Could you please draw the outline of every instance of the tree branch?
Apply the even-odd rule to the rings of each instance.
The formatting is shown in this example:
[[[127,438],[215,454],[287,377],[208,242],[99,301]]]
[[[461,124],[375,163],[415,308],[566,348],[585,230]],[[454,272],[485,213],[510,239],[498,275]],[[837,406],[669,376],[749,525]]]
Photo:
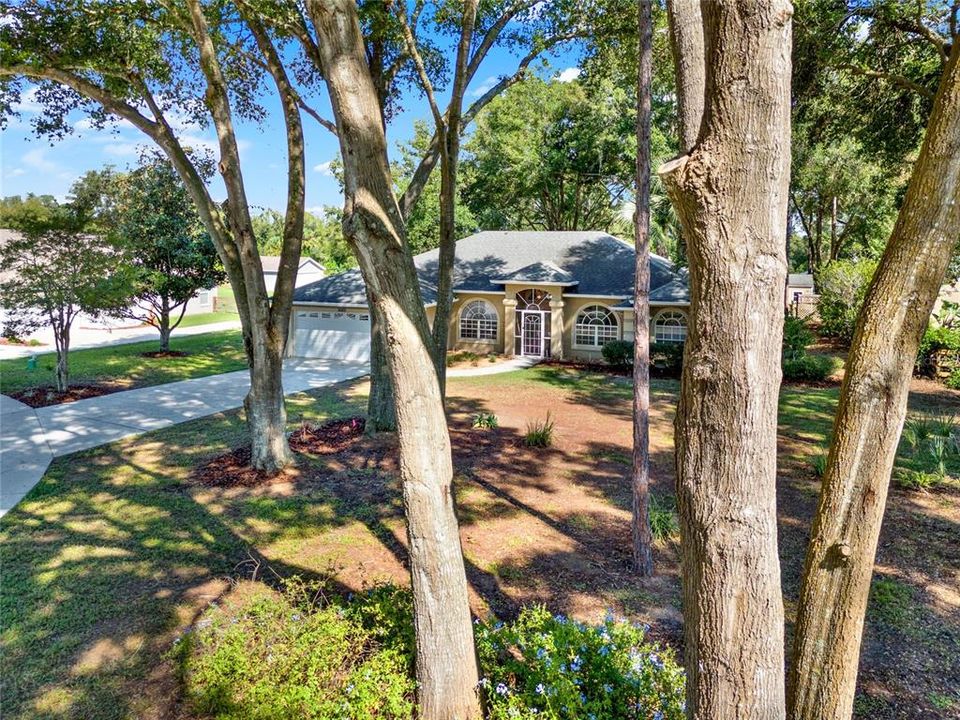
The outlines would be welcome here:
[[[857,75],[884,80],[908,90],[922,95],[931,100],[935,97],[935,93],[931,90],[911,80],[905,76],[873,70],[853,65],[844,64],[836,67],[847,70]]]
[[[504,77],[471,105],[463,114],[461,122],[461,132],[474,120],[479,112],[502,92],[523,79],[529,66],[539,55],[558,44],[582,37],[586,34],[582,30],[555,36],[544,43],[542,47],[529,53],[522,59],[513,75]],[[405,191],[399,200],[399,206],[404,220],[408,219],[426,184],[438,160],[441,146],[438,136],[434,134],[426,151],[414,173]]]
[[[919,19],[915,22],[902,18],[891,17],[884,9],[875,7],[854,8],[850,14],[873,19],[897,29],[917,36],[927,41],[935,47],[943,63],[949,60],[950,51],[948,41],[932,29],[923,24]]]
[[[405,3],[397,3],[397,16],[400,22],[408,52],[415,65],[423,89],[434,117],[438,132],[442,137],[446,131],[446,124],[444,116],[441,112],[435,96],[434,89],[428,75],[422,58],[417,47],[416,41],[407,20]]]

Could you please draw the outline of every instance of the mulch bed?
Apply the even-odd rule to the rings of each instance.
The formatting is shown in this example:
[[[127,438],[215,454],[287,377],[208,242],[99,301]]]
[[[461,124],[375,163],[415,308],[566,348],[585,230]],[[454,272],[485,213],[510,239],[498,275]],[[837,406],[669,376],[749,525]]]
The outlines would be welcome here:
[[[242,486],[247,487],[286,481],[295,476],[295,470],[287,469],[271,474],[251,467],[252,450],[249,444],[214,457],[197,467],[193,474],[193,479],[201,484],[214,487],[225,487]]]
[[[290,447],[296,452],[325,455],[338,453],[354,443],[356,439],[363,436],[365,429],[365,419],[361,417],[355,417],[332,421],[320,426],[304,423],[290,436]]]
[[[158,359],[181,358],[189,355],[189,353],[184,351],[171,351],[152,351],[144,352],[140,354],[143,357]]]
[[[13,398],[33,408],[38,408],[73,402],[109,394],[125,389],[121,386],[109,384],[86,385],[81,384],[70,386],[65,393],[58,392],[51,386],[32,388],[9,394]]]
[[[295,468],[288,468],[272,474],[251,467],[251,445],[245,445],[214,457],[197,467],[192,476],[194,481],[213,487],[249,487],[289,481],[300,474]],[[311,454],[332,455],[342,451],[364,436],[365,420],[359,417],[336,420],[317,427],[306,422],[290,435],[290,447],[294,452]]]

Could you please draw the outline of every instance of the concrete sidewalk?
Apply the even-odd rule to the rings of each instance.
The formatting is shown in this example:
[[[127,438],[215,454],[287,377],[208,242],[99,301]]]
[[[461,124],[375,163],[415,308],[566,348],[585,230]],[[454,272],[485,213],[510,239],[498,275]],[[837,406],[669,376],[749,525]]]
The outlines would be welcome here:
[[[249,388],[248,370],[234,372],[121,392],[71,403],[35,409],[0,394],[0,517],[15,505],[41,478],[53,458],[200,417],[240,407]],[[366,364],[321,360],[292,359],[285,362],[283,382],[286,394],[324,387],[368,373]]]
[[[529,368],[541,362],[541,358],[525,357],[514,357],[508,360],[475,367],[448,369],[447,374],[448,379],[449,378],[483,376],[504,373]]]
[[[132,328],[116,328],[112,329],[94,328],[74,328],[71,332],[71,351],[88,348],[154,341],[159,342],[159,333],[155,328],[147,326]],[[46,344],[40,346],[18,345],[0,345],[0,359],[16,358],[55,352],[52,335],[42,337]],[[236,320],[175,329],[172,336],[174,340],[181,337],[240,328],[240,321]]]

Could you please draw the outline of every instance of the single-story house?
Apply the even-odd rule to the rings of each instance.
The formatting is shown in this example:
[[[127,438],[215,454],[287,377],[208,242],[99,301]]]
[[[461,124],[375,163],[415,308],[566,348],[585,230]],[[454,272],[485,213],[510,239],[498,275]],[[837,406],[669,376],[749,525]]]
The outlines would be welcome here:
[[[806,297],[816,296],[815,290],[814,277],[811,273],[788,273],[785,295],[785,306],[789,307],[794,304],[801,301]]]
[[[449,348],[477,352],[577,360],[600,360],[602,345],[612,340],[633,340],[634,332],[633,296],[635,252],[633,245],[604,232],[485,231],[457,241],[454,275],[454,305],[450,320]],[[289,356],[366,360],[370,353],[370,316],[360,270],[350,269],[296,289],[287,347]],[[682,342],[686,337],[689,296],[687,274],[656,254],[651,259],[651,338],[661,342]],[[430,251],[413,257],[429,321],[433,320],[437,298],[438,250]]]
[[[323,266],[311,257],[301,256],[297,274],[296,287],[300,287],[312,283],[325,277],[326,272]],[[273,294],[280,265],[280,256],[261,256],[261,260],[267,292]]]

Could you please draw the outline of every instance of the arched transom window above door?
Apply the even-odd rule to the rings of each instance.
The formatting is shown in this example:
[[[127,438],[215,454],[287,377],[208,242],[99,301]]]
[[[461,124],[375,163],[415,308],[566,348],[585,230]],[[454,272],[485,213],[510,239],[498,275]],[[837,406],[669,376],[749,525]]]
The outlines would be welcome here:
[[[459,332],[461,339],[471,340],[492,341],[497,339],[498,329],[498,315],[491,304],[483,300],[475,300],[466,304],[461,311],[460,315]]]
[[[551,298],[550,294],[541,290],[535,289],[528,289],[516,293],[516,310],[539,310],[548,311]]]
[[[608,342],[619,339],[619,323],[615,313],[603,305],[590,305],[581,309],[576,317],[574,344],[579,347],[592,348],[600,348]]]
[[[668,342],[679,343],[686,341],[687,331],[687,320],[686,316],[683,312],[675,310],[664,310],[655,316],[653,326],[655,342]]]

